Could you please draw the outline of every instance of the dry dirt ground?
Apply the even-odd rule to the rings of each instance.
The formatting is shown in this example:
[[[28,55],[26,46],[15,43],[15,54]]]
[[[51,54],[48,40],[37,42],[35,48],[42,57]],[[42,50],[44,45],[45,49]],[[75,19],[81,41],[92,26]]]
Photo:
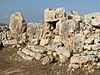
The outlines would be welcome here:
[[[72,71],[74,70],[71,70],[69,72],[68,67],[68,60],[67,62],[63,64],[59,64],[58,62],[54,62],[50,64],[43,66],[40,61],[36,61],[35,59],[31,61],[27,61],[23,60],[20,56],[17,55],[18,48],[11,48],[11,46],[7,46],[2,49],[0,49],[0,75],[100,75],[100,68],[96,69],[95,70],[93,73],[90,73],[86,70],[81,69],[83,68]]]

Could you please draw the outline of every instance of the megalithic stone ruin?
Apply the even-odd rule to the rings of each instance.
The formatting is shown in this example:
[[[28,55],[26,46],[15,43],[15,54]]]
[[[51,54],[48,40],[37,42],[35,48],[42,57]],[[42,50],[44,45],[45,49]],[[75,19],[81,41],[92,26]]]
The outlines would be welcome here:
[[[27,61],[29,60],[33,60],[34,58],[37,60],[42,60],[42,64],[45,65],[50,63],[55,59],[61,63],[68,62],[66,61],[67,59],[70,63],[69,64],[69,68],[76,68],[83,67],[86,63],[86,65],[89,64],[90,66],[90,62],[92,65],[94,62],[97,63],[100,61],[100,13],[98,12],[94,13],[86,14],[81,15],[74,11],[69,12],[71,13],[66,13],[64,8],[60,7],[61,8],[48,8],[44,10],[44,23],[27,23],[27,25],[23,16],[20,12],[17,12],[11,15],[10,18],[10,22],[9,26],[10,30],[5,30],[4,27],[0,27],[0,40],[3,44],[4,45],[14,45],[13,47],[17,46],[19,49],[19,51],[17,52],[21,57]],[[19,47],[22,45],[26,45],[26,47],[22,49]]]

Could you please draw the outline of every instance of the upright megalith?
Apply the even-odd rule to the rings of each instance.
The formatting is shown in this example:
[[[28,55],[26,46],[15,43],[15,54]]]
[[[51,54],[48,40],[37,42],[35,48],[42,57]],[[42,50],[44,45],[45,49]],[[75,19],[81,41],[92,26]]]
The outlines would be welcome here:
[[[54,37],[55,39],[55,34],[57,34],[56,31],[57,33],[57,28],[56,30],[57,26],[56,25],[58,21],[60,21],[65,20],[66,16],[65,18],[65,9],[64,8],[60,8],[54,9],[47,8],[46,10],[45,8],[44,15],[44,30],[43,35],[41,40],[40,45],[43,45],[41,46],[47,45],[53,42]]]
[[[39,39],[37,40],[41,39],[41,37],[43,33],[43,25],[40,23],[27,23],[27,35],[29,38],[28,39],[31,43],[32,39]]]
[[[65,9],[61,7],[60,8],[52,9],[49,8],[45,9],[44,14],[44,21],[47,22],[52,22],[62,19],[66,18],[65,17]]]
[[[43,46],[47,45],[51,43],[52,43],[52,39],[54,38],[53,31],[54,28],[52,23],[46,23],[45,21],[44,25],[44,29],[43,36],[42,35],[40,45]]]
[[[11,33],[12,37],[16,39],[20,39],[21,38],[23,33],[25,32],[27,27],[25,21],[24,17],[23,16],[20,12],[16,12],[10,16],[10,22],[9,26]]]

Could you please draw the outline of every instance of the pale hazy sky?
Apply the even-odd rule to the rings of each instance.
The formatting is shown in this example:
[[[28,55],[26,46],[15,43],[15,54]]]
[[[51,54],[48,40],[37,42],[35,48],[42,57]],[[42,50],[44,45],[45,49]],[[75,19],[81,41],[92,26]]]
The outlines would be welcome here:
[[[51,8],[64,7],[66,11],[66,12],[70,12],[72,10],[78,11],[77,12],[82,14],[86,13],[95,12],[93,11],[98,12],[100,12],[100,0],[0,0],[0,23],[9,23],[9,16],[13,13],[17,11],[22,12],[22,13],[24,16],[26,21],[29,22],[39,22],[43,21],[43,17],[44,11],[46,8]]]

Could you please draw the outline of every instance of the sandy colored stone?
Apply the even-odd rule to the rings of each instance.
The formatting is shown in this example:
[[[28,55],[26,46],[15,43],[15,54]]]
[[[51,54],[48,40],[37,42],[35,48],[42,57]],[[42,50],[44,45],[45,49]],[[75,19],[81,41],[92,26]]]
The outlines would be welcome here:
[[[10,22],[9,26],[11,33],[12,37],[16,39],[20,39],[22,35],[26,30],[26,25],[25,20],[23,16],[20,12],[17,12],[13,13],[10,17]]]
[[[65,18],[65,9],[61,7],[61,8],[54,9],[50,9],[50,8],[45,9],[44,14],[44,21],[47,22],[51,22],[59,20],[63,18]]]

